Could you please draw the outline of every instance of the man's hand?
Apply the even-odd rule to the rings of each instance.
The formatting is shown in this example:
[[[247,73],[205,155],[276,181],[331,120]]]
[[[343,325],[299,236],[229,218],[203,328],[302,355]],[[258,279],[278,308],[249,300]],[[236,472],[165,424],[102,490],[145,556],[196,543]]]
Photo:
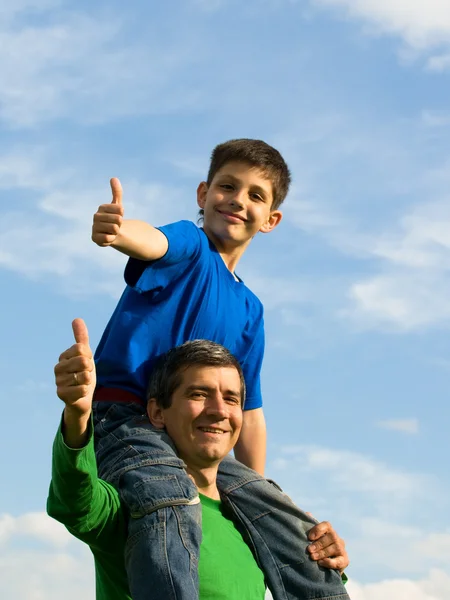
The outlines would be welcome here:
[[[112,245],[120,231],[123,219],[122,187],[118,178],[111,178],[110,183],[112,194],[112,202],[109,204],[104,204],[99,207],[93,218],[92,239],[99,246],[104,247]]]
[[[335,569],[342,573],[349,564],[349,559],[345,547],[344,539],[340,538],[329,522],[321,522],[313,527],[308,533],[308,537],[313,543],[307,547],[312,559],[319,562],[317,563],[323,567]]]
[[[89,340],[87,327],[82,319],[76,319],[71,323],[75,340],[75,344],[60,355],[59,361],[54,370],[58,396],[65,404],[63,419],[63,435],[68,446],[75,448],[83,446],[87,437],[87,433],[96,381],[95,367],[92,352],[89,345]]]

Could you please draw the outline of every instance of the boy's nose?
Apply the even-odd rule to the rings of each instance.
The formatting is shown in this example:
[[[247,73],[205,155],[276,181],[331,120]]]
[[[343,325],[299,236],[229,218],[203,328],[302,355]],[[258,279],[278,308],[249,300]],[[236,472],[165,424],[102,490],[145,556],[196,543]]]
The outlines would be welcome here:
[[[232,204],[234,204],[242,208],[244,205],[244,200],[245,192],[243,191],[238,191],[233,195],[232,200]]]

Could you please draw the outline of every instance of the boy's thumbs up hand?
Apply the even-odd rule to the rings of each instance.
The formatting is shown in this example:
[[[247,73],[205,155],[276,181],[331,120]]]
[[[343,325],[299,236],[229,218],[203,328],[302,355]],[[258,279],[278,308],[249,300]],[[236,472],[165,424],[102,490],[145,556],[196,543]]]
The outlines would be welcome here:
[[[102,247],[113,245],[120,231],[123,219],[122,186],[118,178],[111,178],[110,183],[112,194],[112,203],[100,205],[93,218],[92,239],[96,244]]]
[[[93,395],[96,383],[95,367],[92,352],[89,345],[89,340],[87,327],[82,319],[75,319],[72,324],[75,344],[60,355],[58,363],[54,369],[58,397],[66,404],[66,410],[78,418],[90,415]]]

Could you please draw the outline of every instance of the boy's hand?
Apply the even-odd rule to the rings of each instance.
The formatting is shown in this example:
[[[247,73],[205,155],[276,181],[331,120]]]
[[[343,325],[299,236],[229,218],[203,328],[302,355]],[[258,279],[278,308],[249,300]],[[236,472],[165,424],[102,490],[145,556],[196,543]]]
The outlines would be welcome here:
[[[118,178],[111,178],[110,183],[112,194],[112,202],[109,204],[104,204],[99,207],[93,218],[92,239],[99,246],[104,247],[112,245],[120,231],[123,219],[122,187]]]
[[[338,570],[341,574],[349,564],[349,558],[345,546],[344,540],[340,538],[332,526],[329,522],[321,522],[314,526],[308,533],[308,539],[312,542],[307,548],[312,559],[317,561],[320,566]]]
[[[76,319],[71,323],[75,340],[75,344],[60,355],[58,363],[54,369],[58,397],[66,404],[65,415],[77,420],[89,417],[91,410],[93,395],[96,383],[96,375],[93,355],[89,345],[89,340],[87,327],[82,319]]]

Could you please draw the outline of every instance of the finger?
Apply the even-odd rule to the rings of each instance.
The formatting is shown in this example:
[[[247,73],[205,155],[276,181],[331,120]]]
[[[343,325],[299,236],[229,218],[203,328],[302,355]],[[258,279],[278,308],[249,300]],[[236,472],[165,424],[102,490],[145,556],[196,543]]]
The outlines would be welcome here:
[[[337,539],[337,535],[329,522],[324,521],[324,522],[319,523],[310,529],[308,533],[308,538],[312,541],[317,540],[327,533],[333,534]]]
[[[321,550],[337,542],[339,538],[336,537],[338,536],[334,536],[330,533],[326,533],[328,534],[323,535],[317,540],[308,546],[308,549],[313,552]]]
[[[348,567],[349,563],[348,557],[340,556],[335,558],[327,558],[319,560],[317,564],[322,567],[326,568],[335,569],[342,573]]]
[[[79,371],[77,372],[59,374],[55,377],[55,381],[58,388],[65,388],[81,386],[88,386],[92,381],[92,373],[88,371]]]
[[[113,178],[110,180],[110,184],[112,193],[112,204],[117,204],[121,206],[122,206],[122,193],[123,193],[121,184],[118,178]]]
[[[313,560],[320,560],[320,559],[336,557],[343,555],[346,552],[343,544],[331,544],[319,550],[318,549],[310,550],[310,555]]]
[[[94,222],[93,235],[103,235],[101,234],[117,236],[120,230],[120,223],[109,223],[104,221],[102,222]]]
[[[58,359],[58,366],[59,364],[63,365],[66,361],[76,357],[85,356],[91,359],[92,355],[92,352],[89,346],[87,346],[84,344],[73,344],[72,346],[61,354]]]
[[[120,225],[123,220],[122,216],[118,210],[113,212],[109,211],[98,211],[94,216],[93,221],[94,225],[98,227],[104,224],[113,224]],[[119,208],[118,206],[114,205],[109,205],[113,208]]]
[[[76,343],[85,345],[89,347],[89,339],[88,330],[86,325],[82,319],[78,318],[73,320],[72,324],[72,328],[74,336]]]
[[[69,375],[73,380],[73,373],[78,373],[85,372],[89,373],[93,371],[94,365],[91,355],[83,356],[79,355],[68,359],[64,359],[57,364],[54,369],[55,377],[58,385],[59,381],[62,385],[65,379],[69,379]]]
[[[57,395],[61,400],[67,404],[72,404],[85,397],[90,393],[90,389],[88,385],[81,385],[77,386],[57,386]]]
[[[120,204],[115,204],[109,203],[111,204],[104,204],[99,206],[96,213],[94,215],[94,219],[103,218],[106,214],[110,214],[123,215],[123,208]]]

